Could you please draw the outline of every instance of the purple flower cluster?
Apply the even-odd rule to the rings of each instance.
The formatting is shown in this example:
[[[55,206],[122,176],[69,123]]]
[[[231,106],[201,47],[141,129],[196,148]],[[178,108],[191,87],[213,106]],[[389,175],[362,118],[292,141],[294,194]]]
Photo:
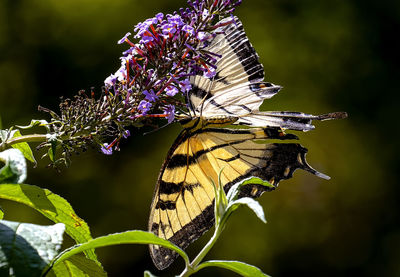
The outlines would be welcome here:
[[[196,0],[188,1],[189,7],[170,14],[159,13],[135,26],[133,35],[129,32],[119,40],[118,44],[126,43],[130,48],[123,52],[120,69],[105,79],[105,92],[111,97],[118,97],[124,105],[124,110],[118,116],[118,127],[129,118],[132,122],[149,118],[164,118],[171,124],[174,120],[176,111],[187,112],[186,95],[191,89],[190,76],[201,75],[207,78],[213,78],[216,73],[215,63],[220,56],[203,49],[215,35],[214,29],[221,27],[214,24],[223,18],[231,16],[236,6],[240,4],[242,0]]]
[[[50,165],[56,167],[62,164],[69,165],[71,154],[86,151],[91,145],[98,145],[103,153],[109,155],[119,150],[119,144],[121,140],[130,136],[129,127],[139,128],[145,125],[155,127],[154,119],[161,118],[165,120],[170,124],[176,120],[177,114],[187,114],[188,110],[187,99],[187,94],[192,88],[189,78],[196,75],[201,75],[207,78],[214,78],[217,72],[216,63],[221,56],[211,52],[206,48],[222,27],[234,22],[232,15],[235,7],[240,4],[241,0],[194,0],[188,2],[188,8],[169,14],[160,13],[136,25],[132,33],[128,32],[117,43],[129,46],[120,59],[121,65],[117,71],[105,79],[105,85],[99,98],[92,89],[88,95],[83,89],[72,99],[62,99],[59,114],[43,107],[38,108],[51,115],[51,123],[47,125],[51,133],[57,134],[57,149],[62,149]],[[54,146],[46,141],[39,145],[38,149]]]
[[[163,115],[171,123],[174,119],[174,114],[170,111],[178,109],[186,109],[185,102],[177,100],[178,95],[185,95],[191,88],[189,77],[197,74],[201,74],[208,78],[212,78],[216,74],[215,65],[218,55],[201,50],[213,36],[213,31],[217,28],[212,24],[218,19],[231,15],[235,7],[240,4],[241,0],[196,0],[188,2],[189,7],[170,14],[159,13],[135,26],[133,39],[138,39],[137,44],[131,41],[132,34],[129,32],[118,41],[119,44],[126,43],[131,47],[123,53],[121,60],[121,66],[115,73],[110,75],[105,81],[106,89],[114,94],[127,96],[125,100],[133,114],[133,118],[140,116]],[[173,110],[170,105],[174,106]]]

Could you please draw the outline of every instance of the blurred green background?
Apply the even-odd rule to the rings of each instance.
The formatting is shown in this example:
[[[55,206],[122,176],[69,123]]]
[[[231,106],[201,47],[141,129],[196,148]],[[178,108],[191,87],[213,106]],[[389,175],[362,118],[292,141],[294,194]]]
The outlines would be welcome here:
[[[400,276],[399,158],[397,113],[399,100],[398,81],[399,45],[396,40],[399,34],[400,1],[340,0],[317,1],[265,0],[247,0],[236,10],[266,70],[266,80],[284,86],[283,91],[262,106],[268,110],[291,110],[317,114],[341,110],[349,112],[349,119],[318,123],[315,131],[299,134],[302,144],[309,149],[308,161],[317,169],[331,176],[330,182],[303,172],[296,172],[293,179],[282,182],[278,190],[263,195],[260,199],[267,216],[268,224],[264,225],[249,210],[241,209],[231,219],[225,231],[208,258],[219,259],[236,259],[256,265],[272,276]],[[1,0],[0,5],[0,113],[4,126],[27,124],[32,119],[48,118],[37,110],[38,104],[57,111],[60,96],[71,97],[80,89],[89,90],[93,85],[99,92],[104,79],[119,67],[119,57],[126,47],[115,43],[137,23],[159,12],[169,13],[187,5],[185,1],[89,0]],[[67,199],[79,215],[89,223],[94,237],[131,229],[146,229],[150,203],[160,167],[169,147],[180,130],[180,126],[172,126],[148,135],[136,134],[122,145],[122,151],[107,157],[94,150],[75,156],[71,167],[59,173],[46,167],[46,161],[40,161],[37,169],[30,166],[27,182],[47,188]],[[159,275],[168,276],[182,271],[181,260],[164,273],[157,272],[152,264],[146,247],[131,245],[98,249],[98,254],[110,276],[140,276],[146,268]],[[39,214],[23,206],[0,200],[6,219],[44,224],[50,223]],[[207,269],[196,276],[232,276],[228,271]],[[204,239],[188,249],[192,255],[198,251]]]

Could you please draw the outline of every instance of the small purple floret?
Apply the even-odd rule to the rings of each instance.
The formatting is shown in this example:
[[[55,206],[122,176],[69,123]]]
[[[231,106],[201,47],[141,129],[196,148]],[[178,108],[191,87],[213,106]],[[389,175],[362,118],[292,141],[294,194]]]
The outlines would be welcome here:
[[[145,100],[142,100],[139,104],[138,109],[143,115],[147,114],[147,113],[150,109],[152,105],[151,103]]]
[[[174,24],[166,24],[162,25],[162,33],[165,35],[174,34],[176,31],[176,25]]]
[[[167,95],[172,97],[176,95],[179,91],[175,86],[169,86],[165,89],[166,95]]]
[[[118,44],[121,44],[125,42],[126,40],[131,34],[130,32],[129,32],[125,34],[125,36],[118,41]]]
[[[108,146],[108,143],[104,143],[102,147],[101,148],[102,153],[106,155],[112,155],[113,152],[112,147],[109,147],[108,149],[109,144]]]
[[[182,29],[182,30],[190,35],[194,35],[195,32],[193,27],[189,26],[190,25],[185,25]]]
[[[179,27],[183,26],[184,24],[180,15],[176,15],[170,16],[172,15],[167,15],[167,18],[168,22],[176,25]]]
[[[129,130],[126,130],[123,135],[123,138],[127,139],[125,138],[127,138],[131,135]]]
[[[175,115],[175,106],[173,105],[167,105],[164,109],[164,114],[168,115],[167,116],[166,119],[167,117],[168,123],[169,123],[173,122]]]
[[[116,76],[113,74],[110,75],[110,76],[106,78],[104,82],[106,86],[114,86],[117,80],[117,76]]]
[[[214,68],[210,67],[207,71],[204,72],[203,76],[207,78],[213,78],[216,74],[216,70]]]
[[[162,22],[164,15],[164,14],[160,12],[161,13],[159,13],[155,16],[160,23]]]
[[[186,80],[181,81],[179,85],[182,92],[188,92],[191,88],[191,84],[189,80],[188,79],[184,79]]]
[[[152,89],[150,91],[146,90],[145,89],[142,93],[145,95],[145,99],[151,102],[155,102],[158,98],[158,97],[154,92]]]

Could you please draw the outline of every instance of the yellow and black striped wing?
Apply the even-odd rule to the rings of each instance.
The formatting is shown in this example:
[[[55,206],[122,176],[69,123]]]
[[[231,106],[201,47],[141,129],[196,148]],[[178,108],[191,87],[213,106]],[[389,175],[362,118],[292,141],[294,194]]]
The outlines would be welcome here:
[[[218,176],[221,171],[221,181],[225,191],[238,181],[250,176],[257,176],[276,186],[280,180],[290,178],[295,170],[299,168],[306,170],[321,177],[328,177],[311,168],[304,159],[307,149],[296,143],[264,143],[271,139],[279,140],[298,139],[295,135],[284,133],[278,128],[227,129],[220,128],[205,128],[191,133],[184,129],[170,150],[161,170],[152,203],[149,224],[149,230],[158,236],[169,240],[184,249],[191,243],[213,226],[214,220],[213,210],[214,192],[211,180],[218,185]],[[170,250],[152,244],[150,251],[153,260],[158,269],[164,269],[172,263],[177,254]],[[242,196],[258,197],[262,192],[272,189],[259,185],[247,185],[242,192]]]
[[[223,25],[214,31],[216,35],[209,44],[203,50],[220,55],[216,62],[216,75],[212,78],[208,78],[202,75],[198,75],[190,77],[192,88],[189,93],[189,107],[193,116],[202,114],[206,116],[225,115],[235,115],[235,116],[247,114],[253,110],[258,110],[264,99],[270,98],[278,92],[281,87],[263,81],[264,77],[264,69],[255,50],[246,35],[241,21],[236,17],[229,17],[222,20],[216,25]],[[233,19],[234,23],[225,25]]]
[[[188,105],[190,113],[193,117],[237,116],[238,120],[233,124],[246,125],[252,127],[277,127],[285,129],[308,131],[313,129],[312,120],[324,120],[342,118],[346,117],[346,113],[333,113],[316,116],[299,112],[283,111],[258,111],[264,100],[273,97],[282,87],[264,81],[264,71],[257,54],[246,35],[242,24],[237,17],[222,19],[217,25],[223,26],[215,30],[216,36],[203,50],[220,55],[216,62],[216,74],[212,79],[201,75],[190,76],[192,88],[188,93],[189,98]],[[233,19],[234,23],[224,26]]]

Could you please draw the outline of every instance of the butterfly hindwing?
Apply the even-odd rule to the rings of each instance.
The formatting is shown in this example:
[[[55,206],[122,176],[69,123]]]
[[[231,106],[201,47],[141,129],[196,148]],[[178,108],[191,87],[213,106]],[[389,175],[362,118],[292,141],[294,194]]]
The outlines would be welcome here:
[[[182,248],[186,247],[213,226],[214,220],[213,210],[214,192],[211,180],[218,185],[218,175],[221,171],[221,182],[226,192],[235,183],[250,176],[256,176],[269,181],[276,186],[280,180],[290,178],[295,170],[299,168],[316,173],[305,161],[306,149],[296,143],[265,143],[271,139],[279,140],[298,139],[293,134],[285,134],[278,128],[229,129],[223,128],[206,128],[189,133],[184,130],[178,137],[172,148],[161,170],[153,200],[149,224],[149,230],[160,237],[167,239]],[[154,262],[159,269],[165,268],[175,259],[177,254],[165,248],[152,245],[150,251]],[[257,197],[263,192],[272,188],[255,185],[248,185],[242,192],[243,196]]]

